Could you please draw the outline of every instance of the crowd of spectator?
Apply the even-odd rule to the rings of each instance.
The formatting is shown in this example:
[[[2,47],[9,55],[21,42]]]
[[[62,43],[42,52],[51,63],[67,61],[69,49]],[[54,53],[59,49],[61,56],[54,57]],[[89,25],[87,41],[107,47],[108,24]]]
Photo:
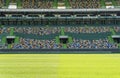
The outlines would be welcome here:
[[[10,31],[10,27],[3,27],[1,28],[0,29],[0,34],[5,33],[9,33]]]
[[[52,8],[53,2],[48,0],[46,1],[42,0],[38,2],[38,8],[43,9],[48,9]]]
[[[120,32],[120,27],[119,26],[115,26],[117,27],[114,27],[115,32]]]
[[[53,8],[54,2],[56,1],[52,0],[21,0],[22,2],[22,7],[28,9],[28,8],[31,9],[39,9],[37,8],[42,9],[48,9]],[[78,9],[81,8],[100,8],[101,6],[100,0],[68,0],[69,3],[71,8],[75,9],[78,8]],[[5,1],[4,0],[0,0],[0,8],[2,8],[4,4]],[[115,2],[119,7],[120,3],[120,0],[115,0]],[[10,0],[10,2],[14,2],[13,3],[18,1],[16,0]],[[112,1],[110,0],[105,0],[105,2]],[[65,1],[61,0],[62,1],[64,2]],[[60,0],[58,0],[59,1],[60,3]]]
[[[20,33],[29,34],[42,35],[47,35],[57,33],[61,32],[60,31],[60,27],[15,27],[14,30],[14,32]]]
[[[71,8],[75,9],[76,8],[100,8],[100,0],[69,0],[69,1]]]
[[[65,27],[65,32],[76,33],[97,33],[110,32],[110,27],[104,27],[101,26],[97,27]]]
[[[46,39],[46,40],[33,39],[27,38],[28,39],[24,38],[20,38],[20,40],[18,44],[15,43],[11,45],[13,49],[61,49],[63,48],[63,44],[61,43],[56,43],[56,40],[53,39],[53,40]],[[79,39],[73,38],[73,42],[71,43],[67,43],[67,48],[70,49],[85,49],[89,48],[98,49],[107,49],[118,48],[118,44],[116,43],[110,43],[107,38],[105,39],[90,40],[88,39]],[[14,33],[19,33],[28,34],[43,35],[47,35],[56,33],[60,33],[61,31],[61,27],[14,27]],[[66,32],[73,33],[96,33],[111,32],[110,29],[112,27],[97,26],[99,27],[64,27],[64,31]],[[10,27],[1,27],[0,30],[0,34],[5,33],[9,33],[10,31]],[[118,26],[116,26],[112,28],[116,31],[114,32],[120,32],[120,27]]]
[[[12,44],[12,49],[63,49],[63,44],[59,43],[58,45],[55,40],[42,40],[30,39],[20,38],[20,43],[18,44]],[[67,49],[113,49],[118,48],[118,44],[114,43],[111,43],[107,40],[109,39],[105,39],[93,40],[81,40],[73,39],[73,42],[71,43],[67,43]]]
[[[2,8],[4,4],[4,0],[0,0],[0,8]]]
[[[36,8],[44,9],[48,9],[52,8],[53,2],[53,0],[22,0],[22,7],[25,8],[29,8],[38,9]]]
[[[107,49],[118,48],[118,45],[115,43],[111,43],[107,40],[109,39],[105,39],[93,40],[81,40],[73,39],[73,43],[69,43],[67,44],[67,48],[72,49],[80,49],[78,48],[85,49]]]
[[[117,5],[120,6],[120,0],[116,0]]]
[[[10,0],[10,3],[16,3],[18,1],[16,0]]]
[[[12,44],[12,48],[15,49],[55,49],[62,48],[62,44],[57,44],[55,40],[43,40],[31,39],[27,38],[29,39],[21,38],[20,39],[20,43],[18,44]]]

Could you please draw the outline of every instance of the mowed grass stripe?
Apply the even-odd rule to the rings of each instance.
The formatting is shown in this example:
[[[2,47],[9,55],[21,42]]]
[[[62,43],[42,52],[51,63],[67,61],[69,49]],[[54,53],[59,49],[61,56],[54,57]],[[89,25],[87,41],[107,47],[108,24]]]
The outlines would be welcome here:
[[[59,77],[62,78],[62,77],[65,78],[119,78],[120,76],[120,55],[104,54],[89,54],[91,55],[87,54],[83,55],[85,54],[80,55],[80,54],[78,55],[61,55],[60,58],[61,56],[60,60],[61,58],[60,63],[61,61],[60,65],[61,64],[59,68]]]
[[[21,55],[13,55],[9,54],[11,55],[0,55],[0,78],[57,78],[58,76],[57,77],[58,73],[57,75],[57,69],[59,61],[59,59],[58,55],[47,55],[41,54],[43,55],[36,55],[38,54],[34,55],[30,54],[26,55],[22,54],[24,55],[19,54]]]

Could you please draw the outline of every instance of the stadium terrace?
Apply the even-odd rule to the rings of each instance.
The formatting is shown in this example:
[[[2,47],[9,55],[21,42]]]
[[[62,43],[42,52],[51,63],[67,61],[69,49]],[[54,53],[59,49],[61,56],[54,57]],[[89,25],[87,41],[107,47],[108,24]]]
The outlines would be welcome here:
[[[83,50],[88,51],[89,49],[99,51],[115,51],[119,52],[120,48],[120,0],[0,0],[0,51],[7,50],[7,51],[14,50],[22,51],[23,50],[46,50],[56,50],[58,51],[63,50],[67,51],[68,50],[75,51],[79,51]]]

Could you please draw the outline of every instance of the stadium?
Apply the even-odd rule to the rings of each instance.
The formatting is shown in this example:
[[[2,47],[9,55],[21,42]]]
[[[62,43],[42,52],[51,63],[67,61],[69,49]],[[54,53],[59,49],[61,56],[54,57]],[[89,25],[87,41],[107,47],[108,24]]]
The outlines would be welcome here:
[[[119,65],[120,55],[119,56],[120,50],[120,0],[0,0],[0,78],[119,78],[120,69]]]

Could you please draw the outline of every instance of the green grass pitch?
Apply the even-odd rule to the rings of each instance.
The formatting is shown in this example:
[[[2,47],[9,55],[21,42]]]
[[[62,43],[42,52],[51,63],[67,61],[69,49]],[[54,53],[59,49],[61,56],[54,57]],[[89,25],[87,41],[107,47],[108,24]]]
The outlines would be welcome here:
[[[118,54],[1,54],[0,57],[0,78],[120,78],[120,55]]]

